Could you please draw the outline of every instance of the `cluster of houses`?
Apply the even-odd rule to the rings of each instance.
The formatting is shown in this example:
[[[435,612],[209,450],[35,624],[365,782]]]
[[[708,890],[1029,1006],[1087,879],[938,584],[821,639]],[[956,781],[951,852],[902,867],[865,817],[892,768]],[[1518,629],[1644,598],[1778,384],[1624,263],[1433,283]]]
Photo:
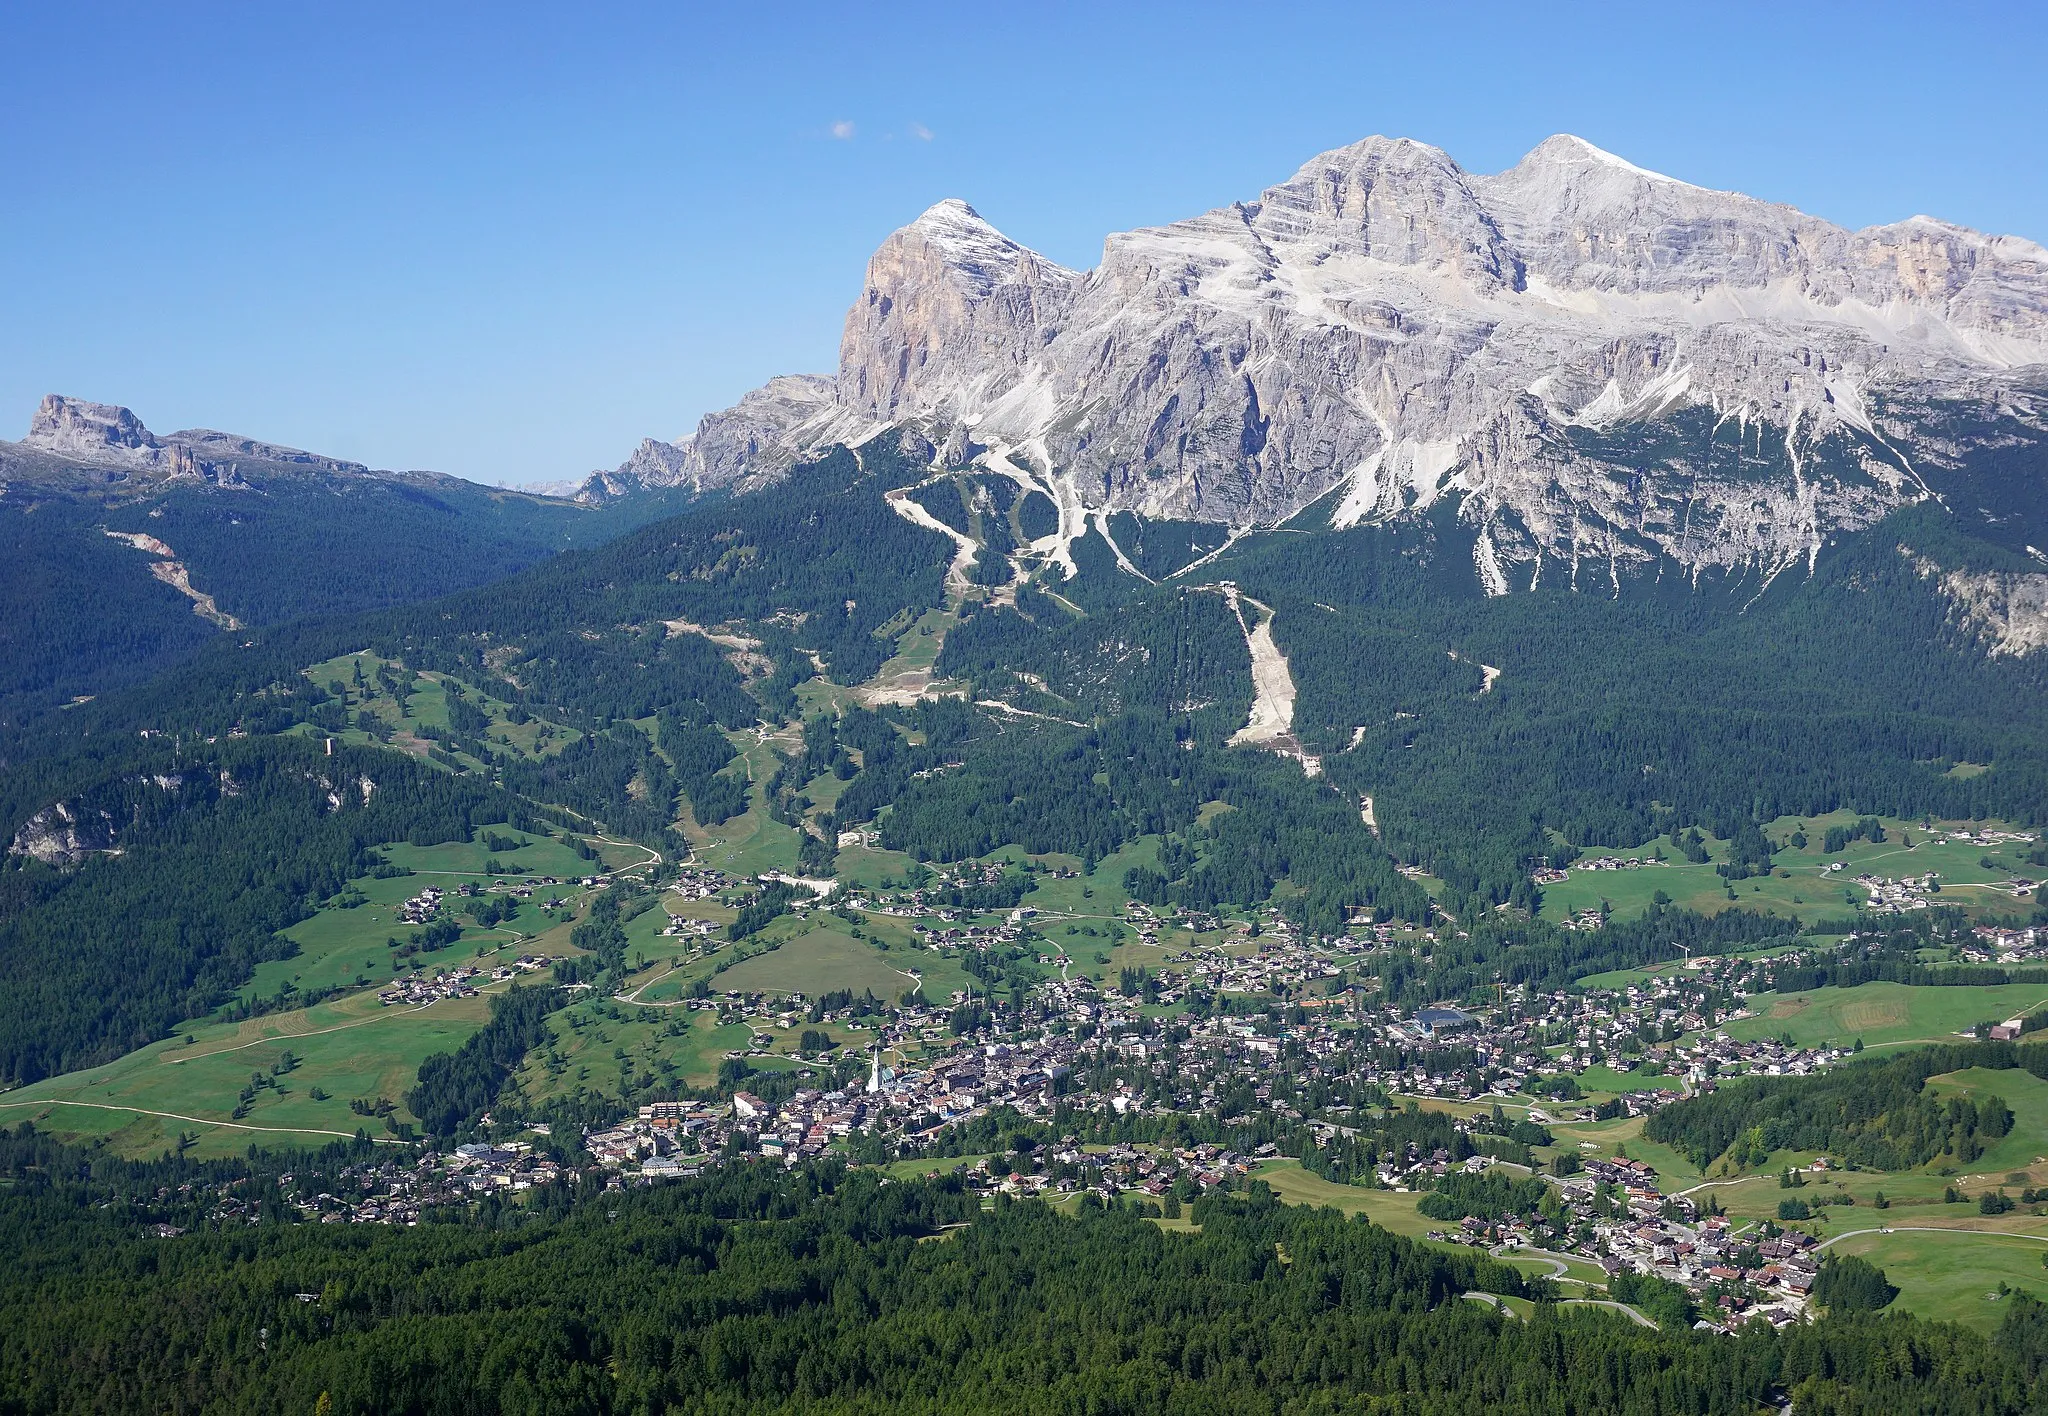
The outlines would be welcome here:
[[[1893,878],[1866,873],[1856,876],[1856,882],[1868,891],[1867,907],[1874,913],[1901,913],[1929,909],[1935,902],[1934,896],[1940,892],[1936,873],[1929,872],[1921,875]]]
[[[2039,837],[2036,833],[1987,827],[1974,830],[1966,829],[1952,831],[1935,837],[1938,844],[1958,844],[1970,846],[1994,847],[2007,844],[2034,844]]]
[[[868,1046],[893,1066],[879,1066],[872,1090],[800,1092],[790,1115],[733,1117],[774,1126],[735,1127],[780,1142],[769,1152],[798,1157],[829,1146],[837,1135],[874,1126],[911,1141],[926,1140],[995,1104],[1038,1115],[1048,1106],[1047,1084],[1078,1070],[1115,1074],[1116,1083],[1066,1098],[1067,1105],[1113,1112],[1205,1110],[1237,1085],[1249,1083],[1258,1106],[1286,1119],[1341,1114],[1349,1101],[1325,1098],[1319,1109],[1301,1104],[1308,1088],[1460,1100],[1533,1093],[1573,1096],[1572,1079],[1596,1064],[1636,1074],[1640,1087],[1624,1105],[1638,1111],[1736,1074],[1799,1075],[1840,1058],[1836,1049],[1794,1047],[1772,1039],[1736,1040],[1720,1027],[1743,1010],[1716,1010],[1707,1000],[1730,998],[1743,962],[1713,958],[1609,992],[1506,990],[1491,1009],[1433,1008],[1410,1016],[1373,1004],[1369,995],[1333,994],[1328,986],[1369,940],[1300,940],[1276,921],[1262,938],[1160,951],[1144,991],[1133,995],[1069,969],[1039,985],[1024,1027],[955,1038],[950,1013],[961,998],[903,1005],[883,1020],[803,1010],[801,998],[725,995],[685,1006],[717,1010],[722,1021],[752,1020],[756,1054],[778,1047],[777,1032],[822,1023],[874,1029]],[[1289,998],[1288,1014],[1157,1016],[1196,991]],[[976,947],[1010,938],[990,925],[974,933],[936,926],[924,936],[932,948]],[[706,1112],[716,1153],[728,1139]]]
[[[527,1142],[467,1143],[447,1152],[414,1153],[394,1147],[368,1159],[348,1162],[335,1169],[282,1174],[277,1180],[278,1198],[305,1223],[415,1225],[434,1207],[468,1203],[490,1193],[511,1195],[553,1183],[564,1173],[559,1163]],[[214,1198],[210,1216],[217,1221],[256,1220],[261,1208],[240,1179],[225,1183]],[[153,1226],[160,1237],[174,1237],[183,1231],[170,1225]],[[194,1187],[188,1183],[178,1193],[189,1194]],[[171,1198],[168,1188],[158,1198]]]
[[[908,1137],[931,1137],[966,1116],[984,1114],[990,1104],[1007,1104],[1023,1111],[1039,1111],[1053,1080],[1041,1070],[1015,1067],[1015,1050],[999,1045],[985,1058],[954,1058],[948,1067],[898,1071],[876,1065],[868,1085],[832,1089],[804,1088],[777,1104],[744,1089],[735,1092],[730,1103],[664,1102],[641,1106],[638,1116],[585,1134],[584,1145],[598,1164],[647,1179],[696,1173],[701,1167],[732,1155],[772,1157],[790,1163],[821,1155],[861,1130],[886,1128]]]
[[[430,885],[419,894],[401,903],[398,909],[399,922],[411,925],[423,925],[436,919],[441,911],[443,896],[441,890]]]
[[[1555,1187],[1556,1208],[1549,1213],[1464,1219],[1454,1230],[1430,1232],[1429,1238],[1505,1252],[1520,1250],[1583,1257],[1599,1265],[1611,1280],[1624,1272],[1654,1277],[1684,1287],[1704,1314],[1697,1326],[1722,1331],[1759,1317],[1780,1327],[1805,1315],[1818,1270],[1813,1236],[1753,1222],[1738,1225],[1722,1214],[1703,1215],[1690,1197],[1662,1193],[1655,1170],[1641,1161],[1596,1159]],[[1451,1169],[1440,1152],[1432,1164],[1382,1168],[1385,1183],[1422,1189]],[[1484,1155],[1472,1157],[1457,1168],[1478,1172],[1496,1163]]]
[[[463,965],[449,970],[437,970],[431,977],[420,970],[396,979],[377,994],[381,1006],[430,1004],[444,999],[476,996],[485,971],[476,965]],[[512,978],[512,969],[501,965],[493,977]]]
[[[791,1164],[822,1155],[944,1153],[954,1130],[999,1110],[1028,1118],[1190,1115],[1262,1116],[1332,1145],[1368,1110],[1425,1097],[1479,1101],[1555,1097],[1525,1112],[1538,1125],[1593,1116],[1574,1083],[1591,1066],[1635,1072],[1639,1083],[1617,1106],[1637,1114],[1741,1072],[1796,1076],[1840,1059],[1840,1051],[1732,1039],[1722,1025],[1740,1016],[1750,962],[1711,957],[1602,991],[1501,988],[1487,1004],[1400,1011],[1342,981],[1365,955],[1413,936],[1408,925],[1366,925],[1335,939],[1303,935],[1272,911],[1253,930],[1199,913],[1130,906],[1118,922],[1148,950],[1143,989],[1063,968],[1032,991],[1030,1006],[964,1029],[955,1011],[963,996],[872,1011],[822,1011],[799,995],[726,995],[679,1004],[753,1025],[751,1052],[784,1051],[790,1029],[829,1026],[864,1066],[807,1062],[798,1086],[744,1082],[727,1099],[660,1100],[580,1136],[591,1163],[623,1185],[689,1175],[732,1158],[772,1158]],[[1492,1246],[1540,1245],[1685,1284],[1724,1323],[1756,1315],[1787,1322],[1801,1313],[1815,1271],[1799,1237],[1737,1232],[1684,1197],[1664,1195],[1641,1162],[1595,1160],[1558,1183],[1553,1214],[1468,1221],[1446,1237]],[[1013,1193],[1139,1195],[1169,1205],[1254,1175],[1275,1147],[1086,1145],[1072,1137],[967,1166],[971,1186]],[[552,1162],[516,1143],[465,1145],[410,1169],[385,1162],[365,1192],[303,1197],[322,1222],[416,1222],[421,1207],[547,1183],[559,1173]],[[916,889],[859,903],[913,918],[926,948],[969,952],[1029,942],[1047,922],[1022,911],[978,916],[939,905]],[[471,994],[482,980],[474,967],[403,979],[379,996],[388,1004]],[[1408,1191],[1425,1187],[1456,1164],[1441,1151],[1378,1159],[1376,1182]],[[2048,944],[2037,930],[1981,930],[1972,943],[2005,956]],[[1191,997],[1259,999],[1257,1007],[1160,1016],[1163,1008]],[[714,894],[732,882],[715,871],[691,871],[684,890]],[[524,955],[491,977],[550,962]]]
[[[1667,865],[1668,861],[1655,857],[1582,857],[1572,862],[1568,868],[1545,866],[1532,871],[1531,879],[1539,886],[1563,883],[1568,880],[1571,869],[1583,872],[1629,870]]]
[[[1964,945],[1961,951],[1964,960],[1977,963],[2006,963],[2038,960],[2048,955],[2048,928],[1988,926],[1981,925],[1973,928],[1971,942]]]

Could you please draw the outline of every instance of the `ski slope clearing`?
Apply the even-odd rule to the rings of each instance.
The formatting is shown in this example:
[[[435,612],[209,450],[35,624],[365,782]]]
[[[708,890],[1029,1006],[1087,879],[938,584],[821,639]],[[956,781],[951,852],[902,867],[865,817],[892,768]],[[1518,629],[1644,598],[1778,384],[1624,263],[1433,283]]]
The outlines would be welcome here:
[[[1255,697],[1247,725],[1231,737],[1230,744],[1261,747],[1298,760],[1309,777],[1321,773],[1320,759],[1307,753],[1292,733],[1296,690],[1288,663],[1272,636],[1273,612],[1269,606],[1241,594],[1234,582],[1224,582],[1212,587],[1224,595],[1245,634],[1250,656]],[[1249,624],[1243,606],[1250,605],[1260,618],[1255,628]]]
[[[969,573],[977,558],[980,547],[973,539],[939,520],[913,498],[912,493],[928,483],[889,491],[884,498],[893,512],[913,525],[944,535],[956,545],[956,551],[947,572],[947,585],[950,592],[963,593],[970,587]]]

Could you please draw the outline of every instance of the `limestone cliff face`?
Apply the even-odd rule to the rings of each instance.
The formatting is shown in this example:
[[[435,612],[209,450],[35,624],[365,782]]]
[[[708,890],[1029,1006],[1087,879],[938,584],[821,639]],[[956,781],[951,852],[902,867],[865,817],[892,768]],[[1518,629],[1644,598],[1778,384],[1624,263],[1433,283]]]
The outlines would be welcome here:
[[[8,846],[8,854],[33,858],[46,864],[65,867],[76,866],[91,855],[111,849],[114,841],[114,822],[110,813],[60,801],[30,817],[17,831]]]
[[[988,396],[1013,386],[1056,333],[1068,314],[1083,277],[1042,258],[999,233],[964,202],[947,199],[889,237],[870,260],[862,294],[847,316],[834,395],[838,406],[877,425],[898,421],[904,411],[964,420],[973,416]]]
[[[2022,656],[2048,648],[2048,573],[1950,570],[1902,545],[1899,552],[1909,558],[1921,576],[1937,586],[1963,624],[1973,631],[1991,655]]]
[[[1754,565],[1773,572],[1809,559],[1828,538],[1924,496],[1944,454],[1919,446],[1908,409],[1946,402],[1991,403],[2030,429],[2048,428],[2048,251],[2023,239],[1983,235],[1923,217],[1853,233],[1791,209],[1649,173],[1575,138],[1556,136],[1502,174],[1470,175],[1438,148],[1377,137],[1319,156],[1260,197],[1179,223],[1110,236],[1095,271],[1072,273],[1008,240],[958,201],[936,205],[878,249],[843,334],[838,375],[794,399],[760,391],[682,444],[686,469],[660,475],[706,487],[769,477],[801,453],[904,425],[957,453],[1014,452],[1066,504],[1246,525],[1276,523],[1326,495],[1337,525],[1407,514],[1449,497],[1478,536],[1475,572],[1490,589],[1519,588],[1564,564],[1610,577],[1664,555],[1695,569]]]
[[[102,458],[134,459],[136,455],[156,451],[163,446],[129,409],[52,395],[46,395],[33,416],[25,444],[46,451],[87,460]]]

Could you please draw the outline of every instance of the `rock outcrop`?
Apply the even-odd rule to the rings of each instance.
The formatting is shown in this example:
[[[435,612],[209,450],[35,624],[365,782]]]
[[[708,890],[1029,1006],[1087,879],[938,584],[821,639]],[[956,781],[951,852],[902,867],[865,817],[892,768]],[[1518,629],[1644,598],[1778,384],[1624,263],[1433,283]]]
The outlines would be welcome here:
[[[172,479],[197,479],[228,490],[241,487],[243,466],[310,471],[337,476],[375,476],[363,465],[209,429],[191,429],[160,436],[150,431],[130,409],[52,394],[45,396],[32,418],[27,435],[17,443],[0,442],[0,482],[25,475],[60,478],[67,473],[100,481],[150,485]]]
[[[1945,569],[1937,562],[1902,546],[1899,551],[1908,557],[1921,577],[1938,586],[1961,622],[1976,634],[1989,654],[2023,656],[2048,648],[2048,573],[1979,571]]]
[[[19,827],[9,844],[8,854],[32,858],[50,866],[74,867],[92,855],[113,849],[115,822],[110,812],[60,801],[33,815]]]

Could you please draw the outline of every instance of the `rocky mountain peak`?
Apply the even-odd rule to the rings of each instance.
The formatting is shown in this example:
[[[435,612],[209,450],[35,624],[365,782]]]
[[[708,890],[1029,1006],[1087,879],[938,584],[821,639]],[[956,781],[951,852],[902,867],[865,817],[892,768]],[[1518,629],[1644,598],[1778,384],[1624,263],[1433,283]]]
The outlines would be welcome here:
[[[2035,409],[2048,382],[2048,253],[2035,243],[1920,219],[1854,232],[1780,204],[1685,183],[1560,133],[1502,173],[1476,175],[1430,144],[1377,136],[1320,154],[1256,198],[1170,224],[1108,236],[1096,271],[1071,272],[1003,235],[960,200],[939,202],[880,244],[844,326],[837,377],[787,398],[767,391],[707,420],[689,446],[690,477],[705,487],[761,476],[805,453],[901,426],[959,454],[1021,452],[1060,506],[1246,525],[1282,521],[1328,495],[1336,525],[1409,515],[1449,498],[1478,541],[1474,569],[1493,593],[1597,560],[1616,587],[1625,568],[1670,556],[1689,569],[1809,565],[1829,535],[1931,494],[1921,463],[1955,453],[1938,439],[1920,446],[1895,410],[1951,402]],[[1739,456],[1719,445],[1731,425],[1749,450]]]
[[[30,469],[33,476],[66,476],[64,469],[85,470],[93,482],[147,485],[163,479],[201,478],[222,487],[241,487],[243,468],[302,469],[330,475],[364,475],[370,470],[361,465],[239,435],[208,429],[187,429],[157,436],[130,409],[52,394],[40,402],[26,436],[18,443],[0,442],[0,481]]]
[[[44,396],[32,419],[23,445],[64,456],[91,459],[160,447],[159,442],[130,409],[52,394]]]
[[[647,437],[617,469],[592,471],[576,494],[583,501],[600,501],[641,488],[681,487],[696,491],[729,485],[743,491],[778,476],[795,459],[794,438],[826,439],[827,431],[810,425],[836,416],[833,380],[816,375],[783,375],[746,394],[734,407],[705,416],[693,433],[670,442]]]
[[[1665,183],[1697,190],[1705,190],[1668,175],[1643,168],[1576,135],[1560,133],[1545,139],[1521,159],[1516,168],[1533,170],[1539,168],[1584,168],[1607,174],[1624,175],[1639,182]]]
[[[887,250],[891,244],[921,246],[980,295],[1017,276],[1021,265],[1031,261],[1050,267],[1051,263],[1003,234],[963,200],[951,197],[935,204],[889,238],[882,249]]]
[[[1013,377],[1041,346],[1071,304],[1082,277],[1001,234],[962,200],[940,201],[886,239],[869,262],[862,294],[849,312],[842,337],[836,400],[857,420],[877,427],[946,399],[937,390]]]
[[[1374,137],[1312,158],[1286,182],[1264,191],[1252,212],[1251,223],[1262,239],[1276,246],[1313,247],[1320,255],[1352,255],[1396,265],[1447,269],[1487,289],[1512,281],[1517,261],[1473,191],[1463,170],[1441,149],[1411,140]]]

